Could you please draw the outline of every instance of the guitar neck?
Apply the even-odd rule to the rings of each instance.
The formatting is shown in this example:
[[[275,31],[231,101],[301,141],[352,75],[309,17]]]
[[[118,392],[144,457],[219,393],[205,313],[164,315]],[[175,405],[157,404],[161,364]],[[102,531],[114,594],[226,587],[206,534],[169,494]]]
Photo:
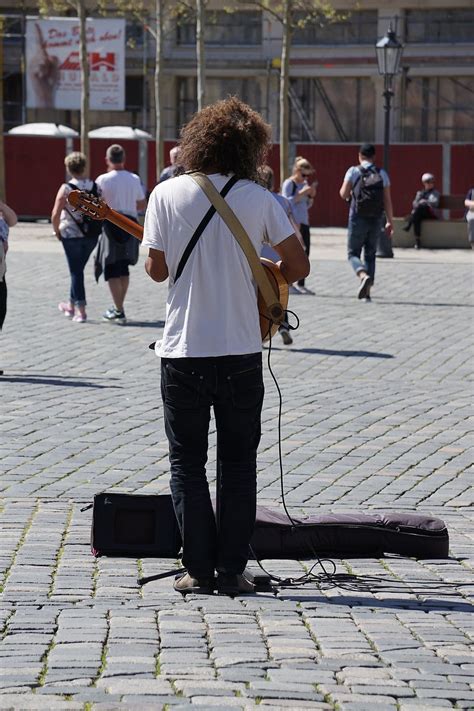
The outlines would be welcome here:
[[[107,213],[106,219],[130,234],[140,241],[143,239],[143,227],[139,224],[130,219],[109,207]]]

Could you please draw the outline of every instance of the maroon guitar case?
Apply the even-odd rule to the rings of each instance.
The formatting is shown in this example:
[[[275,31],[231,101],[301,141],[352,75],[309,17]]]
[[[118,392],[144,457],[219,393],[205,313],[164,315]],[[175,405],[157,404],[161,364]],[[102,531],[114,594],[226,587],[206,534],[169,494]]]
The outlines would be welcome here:
[[[447,558],[449,549],[449,536],[445,523],[440,519],[420,514],[391,512],[367,514],[323,513],[305,517],[296,517],[291,514],[296,526],[291,523],[284,511],[259,506],[251,546],[255,558],[262,559],[299,559],[325,556],[345,558],[358,557],[380,557],[387,553],[419,558]]]

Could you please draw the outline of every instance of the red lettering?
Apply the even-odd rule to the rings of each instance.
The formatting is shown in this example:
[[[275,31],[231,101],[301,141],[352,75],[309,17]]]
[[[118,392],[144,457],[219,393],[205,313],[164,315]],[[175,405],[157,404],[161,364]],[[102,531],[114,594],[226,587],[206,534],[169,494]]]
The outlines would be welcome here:
[[[114,71],[116,67],[115,53],[111,52],[103,55],[98,52],[91,52],[89,55],[89,60],[91,71],[98,71],[103,70],[110,71]]]

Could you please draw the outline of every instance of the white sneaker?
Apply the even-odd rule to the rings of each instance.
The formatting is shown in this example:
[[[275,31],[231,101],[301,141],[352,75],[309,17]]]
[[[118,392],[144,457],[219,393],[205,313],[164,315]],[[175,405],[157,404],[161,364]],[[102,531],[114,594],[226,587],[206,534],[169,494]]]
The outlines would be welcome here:
[[[126,319],[124,311],[118,311],[114,306],[105,312],[102,317],[104,321],[111,323],[124,324],[126,323]]]

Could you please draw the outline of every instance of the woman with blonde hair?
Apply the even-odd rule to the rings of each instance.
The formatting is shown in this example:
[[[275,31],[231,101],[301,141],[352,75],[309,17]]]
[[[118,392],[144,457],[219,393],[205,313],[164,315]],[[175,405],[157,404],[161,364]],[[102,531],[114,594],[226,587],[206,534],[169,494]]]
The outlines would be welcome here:
[[[291,176],[284,181],[281,190],[282,195],[289,199],[292,205],[294,216],[298,224],[301,235],[303,239],[306,254],[309,256],[310,250],[310,241],[309,210],[316,195],[317,181],[308,182],[314,173],[314,169],[309,161],[301,156],[297,156],[294,162]],[[305,287],[305,280],[301,278],[294,287],[295,293],[314,293]]]
[[[84,283],[84,270],[87,262],[96,245],[102,224],[85,219],[77,213],[73,213],[67,203],[68,194],[73,190],[87,190],[97,197],[99,193],[96,183],[86,176],[86,156],[79,152],[73,152],[66,157],[64,162],[67,170],[71,177],[70,181],[61,185],[58,191],[52,212],[51,221],[56,236],[61,242],[64,249],[70,273],[71,280],[69,300],[58,304],[58,309],[64,314],[75,322],[83,323],[87,320],[86,309],[86,299]]]

